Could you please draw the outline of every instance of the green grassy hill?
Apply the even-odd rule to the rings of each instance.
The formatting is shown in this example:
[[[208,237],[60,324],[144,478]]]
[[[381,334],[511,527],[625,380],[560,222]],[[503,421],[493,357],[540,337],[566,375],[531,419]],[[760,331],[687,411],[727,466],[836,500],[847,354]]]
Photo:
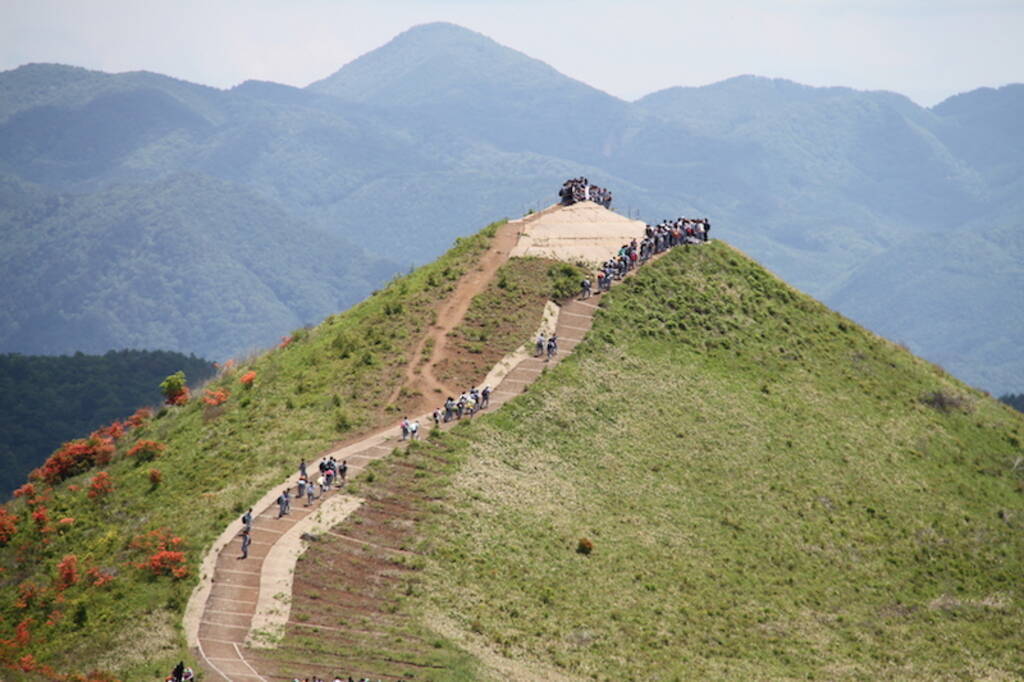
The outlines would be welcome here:
[[[472,238],[462,239],[439,260],[395,281],[343,314],[332,316],[316,328],[295,330],[286,345],[228,368],[203,388],[193,387],[193,397],[185,406],[164,408],[109,444],[95,439],[66,448],[49,460],[54,472],[66,469],[74,475],[34,480],[15,493],[16,499],[0,510],[0,665],[11,667],[0,676],[9,680],[21,668],[68,673],[109,670],[123,680],[162,679],[181,657],[188,658],[180,623],[203,553],[227,525],[292,470],[302,457],[309,459],[335,443],[391,422],[418,396],[397,393],[410,352],[438,306],[486,248],[496,229],[494,224]],[[108,476],[112,490],[96,493],[103,486],[101,474]],[[181,557],[164,555],[153,564],[159,552],[182,552]],[[214,405],[219,400],[216,391],[226,391],[227,401]]]
[[[293,604],[293,619],[342,629],[285,638],[282,660],[317,649],[331,663],[344,651],[354,669],[419,679],[508,678],[665,679],[867,679],[1016,678],[1024,674],[1024,658],[1015,642],[1024,620],[1021,587],[1024,474],[1019,467],[1024,429],[1020,415],[798,293],[722,242],[703,248],[675,251],[605,297],[593,330],[578,351],[505,408],[378,465],[372,484],[359,488],[371,502],[338,530],[374,542],[365,527],[380,527],[383,540],[419,553],[386,589],[335,563],[341,594],[372,594],[383,603],[381,615],[367,620],[327,613],[321,600]],[[378,515],[396,505],[410,510],[415,526],[399,536]],[[300,565],[298,576],[312,579],[330,563],[326,551],[314,547]],[[396,658],[419,661],[424,668],[385,663]],[[594,546],[589,556],[578,552],[581,537]]]
[[[329,627],[281,642],[280,657],[361,666],[378,675],[411,679],[850,678],[1020,677],[1024,667],[1016,642],[1022,623],[1022,515],[1024,418],[790,288],[721,241],[698,248],[675,250],[605,296],[593,330],[576,352],[507,406],[376,464],[352,489],[368,500],[340,531],[406,550],[370,576],[314,545],[299,563],[295,584],[330,584],[316,600],[294,600],[292,619]],[[231,392],[222,406],[198,400],[156,415],[118,440],[108,463],[48,486],[36,481],[0,517],[0,656],[10,671],[49,666],[60,672],[109,671],[126,680],[152,679],[185,655],[180,619],[203,551],[228,523],[306,456],[394,419],[419,397],[397,393],[411,351],[460,273],[469,270],[495,231],[490,228],[348,311],[293,335],[289,345],[243,363],[206,387]],[[492,289],[471,307],[476,317],[460,332],[468,344],[482,328],[498,335],[519,322],[488,326],[479,318],[495,308]],[[372,597],[381,615],[356,617],[343,608],[354,594]],[[504,272],[509,283],[536,272],[537,262],[511,261]],[[100,467],[111,476],[113,491],[89,495]],[[155,458],[134,449],[143,441],[159,442]],[[515,292],[540,303],[534,286],[515,286]],[[589,555],[577,551],[583,537],[593,544]]]

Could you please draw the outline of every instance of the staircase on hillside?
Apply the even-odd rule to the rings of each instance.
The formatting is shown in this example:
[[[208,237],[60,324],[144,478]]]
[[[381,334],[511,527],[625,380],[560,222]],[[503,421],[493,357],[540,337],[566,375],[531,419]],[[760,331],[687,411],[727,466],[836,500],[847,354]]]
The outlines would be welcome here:
[[[272,502],[261,510],[254,519],[249,559],[238,561],[239,545],[237,541],[229,543],[221,550],[215,565],[212,589],[203,611],[199,627],[197,657],[206,669],[206,680],[249,682],[266,680],[245,657],[246,641],[256,612],[265,560],[275,542],[296,524],[317,509],[317,505],[306,508],[300,500],[294,500],[290,515],[277,519],[277,505]],[[542,358],[529,357],[520,361],[495,388],[488,411],[496,409],[509,400],[523,393],[524,389],[539,377],[544,367],[554,365],[571,353],[591,327],[597,306],[593,299],[585,301],[573,300],[561,306],[556,328],[559,344],[559,354],[549,362]],[[382,458],[402,444],[396,432],[376,434],[325,455],[348,462],[348,477],[356,477],[373,461]],[[425,426],[431,422],[430,414],[418,417]],[[315,472],[318,462],[309,464],[309,470]],[[303,624],[288,622],[289,627],[301,627]],[[331,674],[325,667],[323,674]]]

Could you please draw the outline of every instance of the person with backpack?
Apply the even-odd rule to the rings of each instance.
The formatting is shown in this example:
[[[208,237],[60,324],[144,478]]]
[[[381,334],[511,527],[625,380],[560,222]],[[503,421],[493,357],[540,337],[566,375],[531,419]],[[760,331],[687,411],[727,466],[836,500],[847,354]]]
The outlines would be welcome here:
[[[580,300],[584,300],[590,297],[591,293],[591,281],[585,276],[581,283],[581,291]]]
[[[407,440],[410,434],[409,423],[407,416],[402,419],[400,423],[401,431],[401,441]]]
[[[553,333],[547,343],[547,360],[552,359],[557,353],[557,336]]]
[[[480,409],[484,409],[488,407],[491,394],[491,388],[489,384],[484,387],[481,393],[481,400]]]
[[[289,491],[287,487],[277,499],[277,502],[279,506],[279,510],[278,519],[289,513]]]
[[[538,335],[536,342],[535,351],[535,357],[539,357],[543,355],[545,348],[546,340],[545,336],[543,332]]]

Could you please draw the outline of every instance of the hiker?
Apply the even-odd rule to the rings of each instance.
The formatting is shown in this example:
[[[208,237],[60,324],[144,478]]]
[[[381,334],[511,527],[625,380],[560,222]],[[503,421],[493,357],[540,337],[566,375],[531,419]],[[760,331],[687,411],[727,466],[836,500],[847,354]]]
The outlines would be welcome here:
[[[546,344],[546,340],[545,336],[542,331],[538,336],[536,342],[535,351],[535,357],[539,357],[543,355]]]
[[[287,487],[277,499],[277,502],[279,506],[279,510],[278,519],[289,513],[289,491]]]
[[[306,493],[307,501],[305,506],[311,506],[314,500],[314,490],[313,483],[309,482],[306,489]],[[321,496],[323,494],[324,484],[324,478],[322,475],[319,478],[320,492]]]
[[[242,539],[241,544],[241,549],[242,555],[238,558],[242,560],[247,559],[249,546],[251,545],[251,536],[248,528],[242,530],[241,535]]]
[[[409,422],[407,416],[402,419],[400,423],[401,431],[401,441],[404,441],[408,439],[410,433]]]
[[[409,424],[409,431],[411,440],[419,440],[419,430],[420,426],[419,421],[415,420]]]
[[[491,394],[492,390],[489,384],[484,387],[481,393],[481,402],[480,409],[484,409],[488,407]]]
[[[453,417],[454,413],[455,406],[455,402],[452,396],[448,396],[444,404],[444,422],[447,423],[451,421]]]
[[[346,482],[347,478],[347,472],[348,468],[347,461],[343,460],[339,468],[339,477],[340,485],[342,485]]]
[[[585,300],[591,296],[591,281],[585,277],[581,283],[581,292],[580,299]]]
[[[306,478],[301,476],[297,484],[297,493],[296,497],[300,499],[304,496],[306,484]]]
[[[435,426],[435,428],[439,428],[442,420],[442,415],[441,408],[436,408],[432,415]]]
[[[242,516],[241,520],[246,531],[251,531],[252,527],[252,510],[251,508]]]
[[[547,343],[547,361],[554,357],[557,353],[557,336],[553,333]]]
[[[307,473],[307,464],[304,458],[300,460],[299,469],[299,473],[301,477],[306,477]]]

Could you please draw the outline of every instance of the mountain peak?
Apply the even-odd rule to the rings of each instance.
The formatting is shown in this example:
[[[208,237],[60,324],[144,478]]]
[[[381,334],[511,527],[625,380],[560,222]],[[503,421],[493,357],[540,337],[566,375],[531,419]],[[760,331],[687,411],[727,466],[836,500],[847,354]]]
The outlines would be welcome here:
[[[578,89],[600,92],[560,73],[545,63],[499,43],[484,35],[451,23],[437,22],[415,26],[398,35],[386,44],[352,61],[330,76],[309,85],[308,89],[348,100],[387,106],[420,106],[445,99],[458,99],[462,96],[475,97],[479,92],[506,93]]]

